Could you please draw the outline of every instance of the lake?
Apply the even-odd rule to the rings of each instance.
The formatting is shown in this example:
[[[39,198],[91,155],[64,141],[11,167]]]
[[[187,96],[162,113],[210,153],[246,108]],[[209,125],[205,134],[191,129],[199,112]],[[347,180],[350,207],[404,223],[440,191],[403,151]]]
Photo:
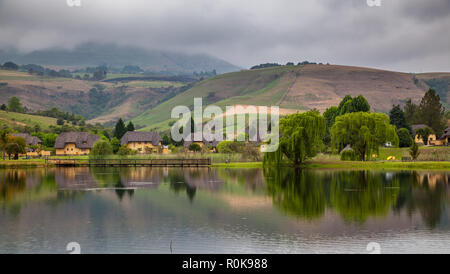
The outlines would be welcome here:
[[[0,253],[68,253],[66,247],[71,241],[79,244],[81,253],[371,253],[366,249],[372,245],[382,253],[450,253],[450,184],[450,172],[410,171],[370,171],[267,169],[186,168],[80,168],[16,169],[0,169]]]

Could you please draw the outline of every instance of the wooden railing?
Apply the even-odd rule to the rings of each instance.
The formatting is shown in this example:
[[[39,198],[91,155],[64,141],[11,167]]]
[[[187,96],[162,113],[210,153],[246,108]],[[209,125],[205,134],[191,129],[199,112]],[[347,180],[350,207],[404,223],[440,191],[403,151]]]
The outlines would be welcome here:
[[[211,158],[185,159],[181,158],[177,159],[170,158],[166,159],[56,159],[48,158],[46,160],[46,164],[51,164],[57,166],[149,166],[162,167],[171,166],[184,167],[203,166],[207,166],[211,165]]]

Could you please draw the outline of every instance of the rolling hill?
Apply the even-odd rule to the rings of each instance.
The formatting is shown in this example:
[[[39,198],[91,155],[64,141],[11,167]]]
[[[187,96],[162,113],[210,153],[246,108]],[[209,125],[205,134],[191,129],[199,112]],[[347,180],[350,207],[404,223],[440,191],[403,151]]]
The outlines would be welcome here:
[[[143,130],[155,129],[162,130],[169,129],[171,109],[178,105],[193,106],[193,97],[203,97],[204,105],[213,104],[223,107],[229,105],[253,105],[280,106],[282,114],[315,109],[322,111],[333,105],[337,105],[346,94],[355,95],[363,94],[375,111],[388,112],[392,105],[402,103],[410,98],[417,103],[429,87],[436,88],[444,105],[450,106],[449,84],[450,80],[450,73],[435,73],[413,74],[357,67],[330,65],[317,65],[309,64],[300,66],[283,66],[261,69],[247,70],[222,74],[199,82],[189,83],[142,79],[128,75],[120,75],[120,82],[78,80],[67,78],[54,78],[32,75],[24,72],[0,70],[0,104],[6,103],[10,97],[17,96],[27,108],[34,111],[48,109],[55,107],[87,117],[90,123],[114,123],[119,117],[132,121]]]
[[[343,97],[348,94],[353,96],[361,94],[365,96],[375,111],[388,112],[393,104],[400,104],[410,98],[417,103],[429,87],[430,80],[447,83],[447,90],[441,92],[447,95],[450,73],[440,73],[412,74],[366,68],[334,65],[315,65],[310,64],[301,66],[285,66],[236,72],[220,75],[198,83],[194,87],[147,111],[133,119],[134,124],[145,126],[144,130],[155,128],[163,130],[167,130],[171,109],[179,104],[193,107],[193,97],[203,97],[207,104],[214,104],[223,107],[227,105],[276,105],[286,110],[297,110],[302,111],[314,108],[323,111],[328,107],[338,104]],[[450,95],[445,97],[443,101],[448,99]]]
[[[57,126],[57,119],[55,118],[27,114],[10,112],[2,111],[0,110],[0,127],[6,126],[9,128],[14,128],[16,125],[21,127],[28,126],[33,128],[37,125],[42,129],[48,129],[50,125]]]
[[[7,104],[10,97],[17,96],[25,107],[33,111],[49,109],[53,107],[57,107],[62,110],[79,114],[91,120],[90,123],[104,123],[115,120],[121,117],[125,119],[130,119],[138,115],[147,109],[155,106],[160,102],[185,90],[186,83],[163,81],[151,81],[147,80],[141,81],[119,82],[113,83],[107,82],[89,81],[66,78],[49,77],[33,75],[24,72],[5,70],[0,70],[0,104]]]

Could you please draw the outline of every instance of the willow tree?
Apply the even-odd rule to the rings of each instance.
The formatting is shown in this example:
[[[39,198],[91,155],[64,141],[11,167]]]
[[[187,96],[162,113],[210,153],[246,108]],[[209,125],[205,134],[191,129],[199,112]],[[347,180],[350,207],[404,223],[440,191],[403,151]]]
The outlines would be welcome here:
[[[310,157],[314,157],[323,146],[323,136],[324,138],[326,128],[324,119],[318,111],[308,111],[308,112],[289,115],[280,120],[280,130],[279,147],[277,151],[264,154],[264,164],[279,165],[285,157],[296,166],[300,165],[303,162]]]
[[[331,130],[332,145],[335,151],[341,151],[345,146],[350,145],[360,160],[363,161],[367,158],[374,152],[378,152],[378,147],[387,142],[391,142],[394,146],[398,146],[399,140],[397,135],[395,126],[390,125],[390,121],[387,115],[380,113],[355,112],[336,117],[336,121]]]

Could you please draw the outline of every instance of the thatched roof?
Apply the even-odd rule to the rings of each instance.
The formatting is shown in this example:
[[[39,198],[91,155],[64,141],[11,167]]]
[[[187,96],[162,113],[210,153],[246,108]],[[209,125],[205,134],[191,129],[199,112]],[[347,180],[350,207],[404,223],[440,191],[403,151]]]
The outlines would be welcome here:
[[[125,145],[129,143],[130,142],[151,142],[153,146],[155,146],[159,145],[162,140],[158,132],[146,132],[128,131],[121,139],[121,145]]]
[[[415,124],[417,125],[413,125],[411,126],[413,134],[415,135],[417,130],[420,129],[424,129],[428,127],[427,125],[423,124]]]
[[[21,137],[25,139],[27,145],[33,146],[37,145],[42,144],[42,142],[38,137],[32,136],[27,133],[17,133],[15,134],[11,134],[12,136],[17,137]]]
[[[59,135],[55,142],[55,148],[60,149],[64,148],[67,143],[74,143],[76,147],[76,148],[83,149],[89,149],[93,147],[93,146],[100,138],[99,136],[91,134],[88,132],[64,132]]]
[[[210,146],[214,148],[216,147],[219,142],[220,141],[208,141],[203,137],[201,142],[206,146]],[[194,136],[192,133],[191,136],[190,141],[184,141],[184,145],[185,147],[189,147],[192,143],[196,142],[200,142],[201,141],[196,141],[194,140]]]
[[[448,137],[450,137],[450,127],[449,127],[445,129],[443,134],[440,138],[440,139],[444,139]]]

